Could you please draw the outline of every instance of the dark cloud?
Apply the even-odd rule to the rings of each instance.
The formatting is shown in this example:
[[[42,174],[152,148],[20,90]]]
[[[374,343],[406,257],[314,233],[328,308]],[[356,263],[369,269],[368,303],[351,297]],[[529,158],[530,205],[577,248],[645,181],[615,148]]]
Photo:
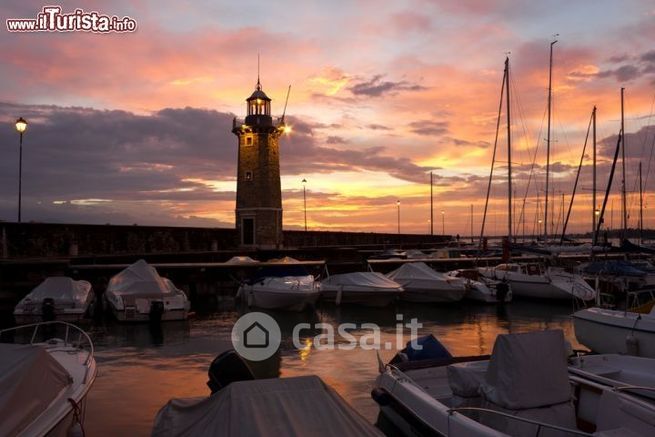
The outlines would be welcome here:
[[[386,126],[378,124],[370,124],[366,126],[368,129],[377,130],[383,130],[387,131],[392,130],[392,129]]]
[[[418,84],[414,84],[407,81],[401,81],[395,82],[382,80],[384,76],[379,73],[368,80],[361,80],[348,88],[353,95],[360,96],[378,97],[387,94],[394,94],[400,91],[418,91],[426,89],[426,88]]]
[[[412,132],[420,135],[433,136],[437,136],[442,135],[448,132],[448,122],[444,121],[433,121],[425,120],[423,121],[418,121],[410,122],[409,126]]]
[[[328,136],[326,140],[326,143],[329,144],[345,144],[346,142],[342,137],[338,136]]]

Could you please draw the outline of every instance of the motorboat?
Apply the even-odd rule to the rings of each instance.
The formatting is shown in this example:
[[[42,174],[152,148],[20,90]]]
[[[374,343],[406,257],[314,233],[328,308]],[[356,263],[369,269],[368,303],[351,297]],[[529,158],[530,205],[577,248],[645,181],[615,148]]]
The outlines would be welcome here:
[[[157,413],[152,432],[153,437],[170,437],[183,435],[204,437],[217,436],[272,436],[331,436],[335,437],[354,436],[383,436],[382,432],[376,428],[348,404],[340,395],[317,376],[313,375],[284,378],[256,379],[247,364],[232,350],[220,354],[210,366],[208,384],[212,392],[211,396],[182,399],[172,399]]]
[[[74,280],[69,277],[48,277],[21,300],[14,309],[14,317],[17,324],[23,324],[44,321],[58,320],[72,322],[78,321],[87,315],[94,300],[94,295],[90,282],[82,280]]]
[[[577,311],[572,315],[575,334],[578,341],[585,346],[598,353],[615,353],[635,355],[644,357],[655,358],[655,308],[651,309],[650,313],[646,314],[593,307]]]
[[[355,304],[367,306],[380,307],[386,306],[398,299],[403,292],[402,286],[396,282],[377,272],[355,272],[349,273],[332,275],[321,281],[321,287],[322,299],[329,302],[334,302],[338,305],[345,304]]]
[[[406,263],[397,269],[387,274],[386,277],[394,281],[402,286],[404,291],[401,295],[401,300],[412,302],[456,302],[462,300],[467,291],[466,286],[466,281],[460,278],[450,276],[437,272],[423,262],[414,262],[410,263]]]
[[[105,299],[113,315],[120,321],[149,321],[153,322],[177,320],[187,320],[190,304],[185,293],[179,289],[167,278],[161,277],[155,268],[143,260],[139,260],[111,278],[104,294]]]
[[[478,269],[482,275],[488,278],[509,282],[514,297],[536,298],[543,299],[567,299],[576,298],[586,302],[596,299],[596,292],[593,287],[586,283],[581,275],[568,272],[562,268],[549,266],[545,266],[540,263],[507,263],[492,267],[483,267]]]
[[[628,291],[640,289],[647,286],[653,280],[649,280],[649,275],[635,264],[631,262],[623,260],[597,260],[580,265],[578,270],[589,283],[598,284],[596,288],[605,294],[614,295],[621,295]]]
[[[295,265],[293,258],[289,258],[280,261],[280,266],[268,266],[258,270],[253,278],[241,284],[237,292],[237,297],[246,303],[248,307],[254,307],[266,309],[273,309],[295,311],[302,311],[309,307],[313,307],[321,295],[321,284],[313,275],[309,274],[305,267],[301,265]]]
[[[498,335],[491,356],[471,357],[441,357],[430,359],[397,361],[383,366],[371,395],[380,407],[380,415],[405,434],[461,436],[605,436],[655,436],[655,404],[652,399],[641,396],[636,391],[652,391],[652,388],[629,389],[616,380],[602,382],[580,372],[579,365],[567,363],[568,352],[562,330]]]
[[[95,380],[97,371],[92,340],[84,331],[74,325],[59,321],[51,321],[0,330],[0,416],[0,436],[52,436],[83,435],[83,427],[86,405],[86,397]]]
[[[511,287],[508,282],[491,279],[484,276],[476,269],[459,269],[448,272],[446,276],[458,278],[465,280],[466,293],[464,299],[487,303],[502,303],[511,302],[512,298]]]

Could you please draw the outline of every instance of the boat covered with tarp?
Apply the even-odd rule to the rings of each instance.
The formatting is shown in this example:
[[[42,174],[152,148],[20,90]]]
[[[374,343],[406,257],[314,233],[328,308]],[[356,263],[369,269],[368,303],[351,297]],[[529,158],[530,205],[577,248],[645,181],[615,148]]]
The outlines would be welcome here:
[[[462,300],[466,293],[466,282],[464,279],[451,276],[437,272],[433,269],[423,262],[404,263],[402,266],[386,275],[390,279],[398,283],[403,287],[404,291],[401,296],[402,300],[413,302],[454,302]]]
[[[21,324],[43,321],[56,320],[75,322],[86,316],[94,300],[94,295],[90,282],[82,280],[74,280],[69,277],[48,277],[21,300],[16,306],[14,312],[16,323]]]
[[[120,321],[148,321],[181,320],[187,319],[190,305],[185,293],[179,289],[167,278],[161,277],[155,268],[143,260],[139,260],[111,278],[104,296],[112,313]]]
[[[330,276],[322,281],[321,285],[322,299],[330,302],[334,302],[338,305],[343,304],[359,304],[357,305],[380,307],[385,306],[396,300],[404,291],[401,285],[382,274],[377,272],[354,272],[352,273],[336,274]]]
[[[283,436],[332,436],[336,437],[353,436],[382,436],[383,434],[356,411],[337,393],[316,375],[289,378],[242,381],[234,382],[209,397],[184,399],[172,399],[157,413],[152,433],[153,437],[182,436],[223,436],[227,437],[246,436],[274,437]]]

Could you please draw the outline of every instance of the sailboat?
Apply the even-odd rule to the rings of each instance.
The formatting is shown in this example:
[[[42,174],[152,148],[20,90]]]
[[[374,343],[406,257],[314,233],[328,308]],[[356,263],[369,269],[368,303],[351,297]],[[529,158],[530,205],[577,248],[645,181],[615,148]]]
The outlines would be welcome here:
[[[546,265],[539,263],[522,264],[514,263],[505,263],[494,267],[485,267],[477,269],[485,277],[506,282],[510,284],[514,296],[534,298],[557,299],[568,299],[574,297],[584,301],[595,300],[596,292],[580,275],[566,271],[565,269]],[[512,243],[512,171],[511,148],[510,92],[509,71],[509,57],[505,61],[504,79],[502,88],[505,92],[506,102],[507,126],[508,169],[508,244]],[[550,45],[548,109],[548,125],[547,142],[548,146],[546,172],[546,195],[545,218],[548,219],[548,187],[550,160],[550,119],[552,100],[552,65],[553,47],[557,40],[553,40]],[[500,121],[500,113],[502,109],[502,91],[496,135],[497,137]],[[547,221],[544,221],[544,237],[547,242]],[[488,202],[489,189],[486,197]],[[484,233],[484,221],[482,231]]]

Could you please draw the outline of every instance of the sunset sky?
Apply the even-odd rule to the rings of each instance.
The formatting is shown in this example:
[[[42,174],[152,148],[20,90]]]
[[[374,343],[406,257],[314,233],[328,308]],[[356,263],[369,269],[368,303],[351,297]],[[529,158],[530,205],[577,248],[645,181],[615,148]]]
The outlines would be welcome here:
[[[655,4],[650,0],[603,1],[423,0],[393,1],[149,1],[61,1],[64,13],[76,8],[136,19],[139,28],[133,33],[8,33],[4,22],[12,18],[34,18],[47,2],[4,2],[0,7],[3,28],[0,32],[0,115],[5,127],[0,130],[0,220],[16,221],[18,181],[18,136],[12,123],[21,115],[30,123],[24,138],[23,173],[23,221],[234,227],[237,138],[230,132],[232,117],[245,115],[245,101],[257,82],[257,53],[261,58],[261,80],[276,116],[281,114],[288,85],[292,85],[287,114],[294,131],[281,139],[281,165],[285,230],[303,227],[302,178],[306,178],[309,229],[396,232],[396,200],[401,200],[401,232],[426,233],[430,228],[429,171],[434,171],[435,233],[470,235],[470,205],[476,234],[479,230],[491,160],[505,56],[510,51],[513,152],[517,219],[522,206],[537,144],[536,164],[525,204],[525,233],[533,234],[538,191],[543,206],[548,50],[554,34],[560,34],[554,47],[552,149],[555,223],[559,221],[562,192],[568,205],[592,108],[598,106],[598,203],[602,200],[619,128],[621,87],[625,87],[627,178],[631,227],[638,226],[637,165],[642,161],[646,193],[646,226],[654,227],[655,162],[651,162],[655,133]],[[498,160],[487,223],[488,234],[506,234],[506,135],[501,123]],[[589,144],[569,230],[584,231],[591,229],[591,148]],[[606,224],[619,227],[619,172],[614,184],[613,218],[606,214]],[[516,223],[517,233],[522,234],[524,223]]]

